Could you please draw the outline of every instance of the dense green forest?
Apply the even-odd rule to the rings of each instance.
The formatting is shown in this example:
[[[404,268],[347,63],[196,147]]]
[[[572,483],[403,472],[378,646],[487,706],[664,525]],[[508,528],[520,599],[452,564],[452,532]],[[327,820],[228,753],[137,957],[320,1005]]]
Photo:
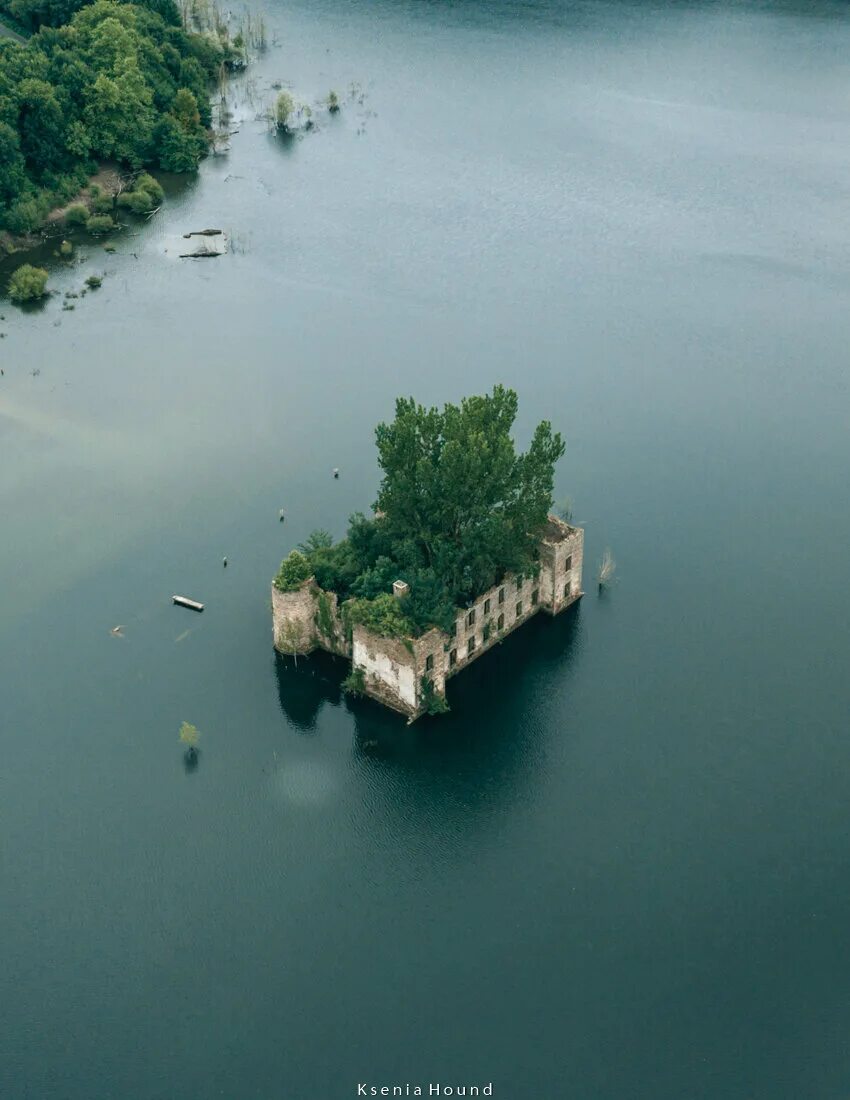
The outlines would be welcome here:
[[[527,452],[517,453],[511,434],[518,408],[516,392],[497,385],[491,394],[466,398],[458,405],[427,409],[409,399],[398,399],[394,421],[376,428],[379,464],[383,474],[373,518],[352,515],[347,537],[334,545],[329,533],[318,530],[283,562],[275,583],[284,591],[296,588],[312,575],[321,588],[337,592],[341,600],[352,600],[343,610],[348,621],[361,621],[383,635],[417,634],[433,625],[450,631],[457,606],[467,603],[508,573],[531,574],[537,567],[538,540],[551,508],[555,465],[564,452],[564,442],[547,421],[538,424]],[[390,594],[394,580],[408,581],[411,593],[398,601]]]
[[[5,9],[18,24],[34,31],[24,44],[0,38],[0,227],[19,234],[39,227],[52,207],[73,197],[102,160],[113,160],[133,170],[148,166],[179,172],[193,170],[207,149],[210,122],[209,87],[223,65],[232,63],[237,53],[226,34],[186,32],[174,0],[138,0],[134,3],[105,0],[0,0],[0,19]]]

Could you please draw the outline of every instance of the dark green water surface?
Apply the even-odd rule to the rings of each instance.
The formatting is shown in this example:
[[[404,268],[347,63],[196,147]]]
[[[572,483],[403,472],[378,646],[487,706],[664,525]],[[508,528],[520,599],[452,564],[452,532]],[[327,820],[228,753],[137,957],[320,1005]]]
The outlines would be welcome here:
[[[848,345],[850,341],[850,18],[843,4],[298,0],[266,9],[275,45],[231,91],[237,135],[147,226],[51,277],[60,292],[105,271],[104,287],[63,313],[59,295],[36,313],[0,308],[0,845],[0,1096],[5,1100],[343,1100],[368,1084],[492,1084],[500,1100],[845,1100],[850,1090],[848,595]],[[548,416],[569,440],[557,484],[585,525],[590,568],[610,544],[621,580],[604,599],[591,586],[575,614],[533,623],[450,685],[451,716],[409,728],[376,706],[347,704],[339,692],[343,668],[328,659],[278,665],[271,647],[268,583],[283,553],[318,525],[342,534],[349,511],[371,506],[377,481],[372,431],[400,392],[434,403],[487,389],[498,380],[520,391],[520,440]],[[302,139],[281,142],[258,119],[281,79],[310,102],[337,88],[345,107]],[[225,258],[195,262],[173,258],[178,234],[212,225],[232,230],[236,248]],[[203,730],[199,769],[185,772],[176,733],[184,719]],[[175,591],[206,601],[201,617],[170,606]]]

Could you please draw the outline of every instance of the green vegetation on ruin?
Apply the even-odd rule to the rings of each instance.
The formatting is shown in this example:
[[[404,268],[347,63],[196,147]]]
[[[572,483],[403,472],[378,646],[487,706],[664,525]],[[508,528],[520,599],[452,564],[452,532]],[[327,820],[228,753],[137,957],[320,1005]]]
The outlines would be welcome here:
[[[311,563],[299,550],[293,550],[282,562],[274,581],[275,586],[282,592],[289,592],[297,590],[312,575],[313,569]]]
[[[318,530],[283,562],[275,584],[285,592],[296,588],[312,575],[320,589],[337,592],[347,629],[357,622],[380,634],[401,638],[415,636],[434,626],[451,631],[458,606],[466,605],[508,573],[528,575],[537,569],[537,545],[551,506],[555,465],[564,452],[564,442],[546,420],[537,425],[527,451],[518,452],[511,434],[517,414],[517,393],[498,385],[491,394],[466,398],[458,405],[446,404],[442,410],[418,405],[411,399],[398,399],[394,420],[375,429],[382,477],[373,519],[359,512],[351,516],[346,538],[334,544],[328,532]],[[395,580],[408,582],[410,593],[399,600],[390,593]]]

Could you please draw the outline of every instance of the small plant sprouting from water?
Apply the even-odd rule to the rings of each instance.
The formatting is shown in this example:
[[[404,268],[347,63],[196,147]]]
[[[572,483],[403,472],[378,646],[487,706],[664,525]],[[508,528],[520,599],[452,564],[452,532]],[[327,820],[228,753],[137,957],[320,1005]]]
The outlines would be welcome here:
[[[612,586],[614,582],[615,578],[616,563],[610,548],[606,548],[604,552],[598,568],[597,575],[598,589],[602,591]]]
[[[269,115],[273,128],[282,133],[293,134],[299,130],[308,130],[313,127],[312,110],[309,105],[296,100],[289,91],[284,90],[279,92],[273,110]]]
[[[190,749],[197,749],[200,736],[200,732],[197,727],[185,721],[181,725],[179,733],[180,741]]]
[[[327,100],[327,108],[330,113],[337,113],[340,109],[340,102],[339,97],[336,91],[332,90],[328,93]]]
[[[85,281],[87,287],[92,290],[98,289],[102,286],[103,278],[96,275],[90,275]]]
[[[295,101],[291,94],[287,91],[281,91],[278,95],[275,104],[274,115],[274,119],[277,129],[287,132],[289,132],[295,110]]]
[[[184,761],[188,769],[192,769],[196,766],[198,757],[198,744],[200,737],[200,731],[192,724],[185,721],[180,725],[179,738],[181,743],[186,746],[184,757]]]

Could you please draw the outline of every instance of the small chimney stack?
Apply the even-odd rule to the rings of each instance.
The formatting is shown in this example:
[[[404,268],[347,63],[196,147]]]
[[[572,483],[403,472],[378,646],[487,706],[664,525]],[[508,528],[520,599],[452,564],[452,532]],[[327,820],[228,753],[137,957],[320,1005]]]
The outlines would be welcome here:
[[[393,594],[396,598],[400,599],[409,594],[410,590],[410,587],[408,583],[401,580],[396,580],[393,584]]]

